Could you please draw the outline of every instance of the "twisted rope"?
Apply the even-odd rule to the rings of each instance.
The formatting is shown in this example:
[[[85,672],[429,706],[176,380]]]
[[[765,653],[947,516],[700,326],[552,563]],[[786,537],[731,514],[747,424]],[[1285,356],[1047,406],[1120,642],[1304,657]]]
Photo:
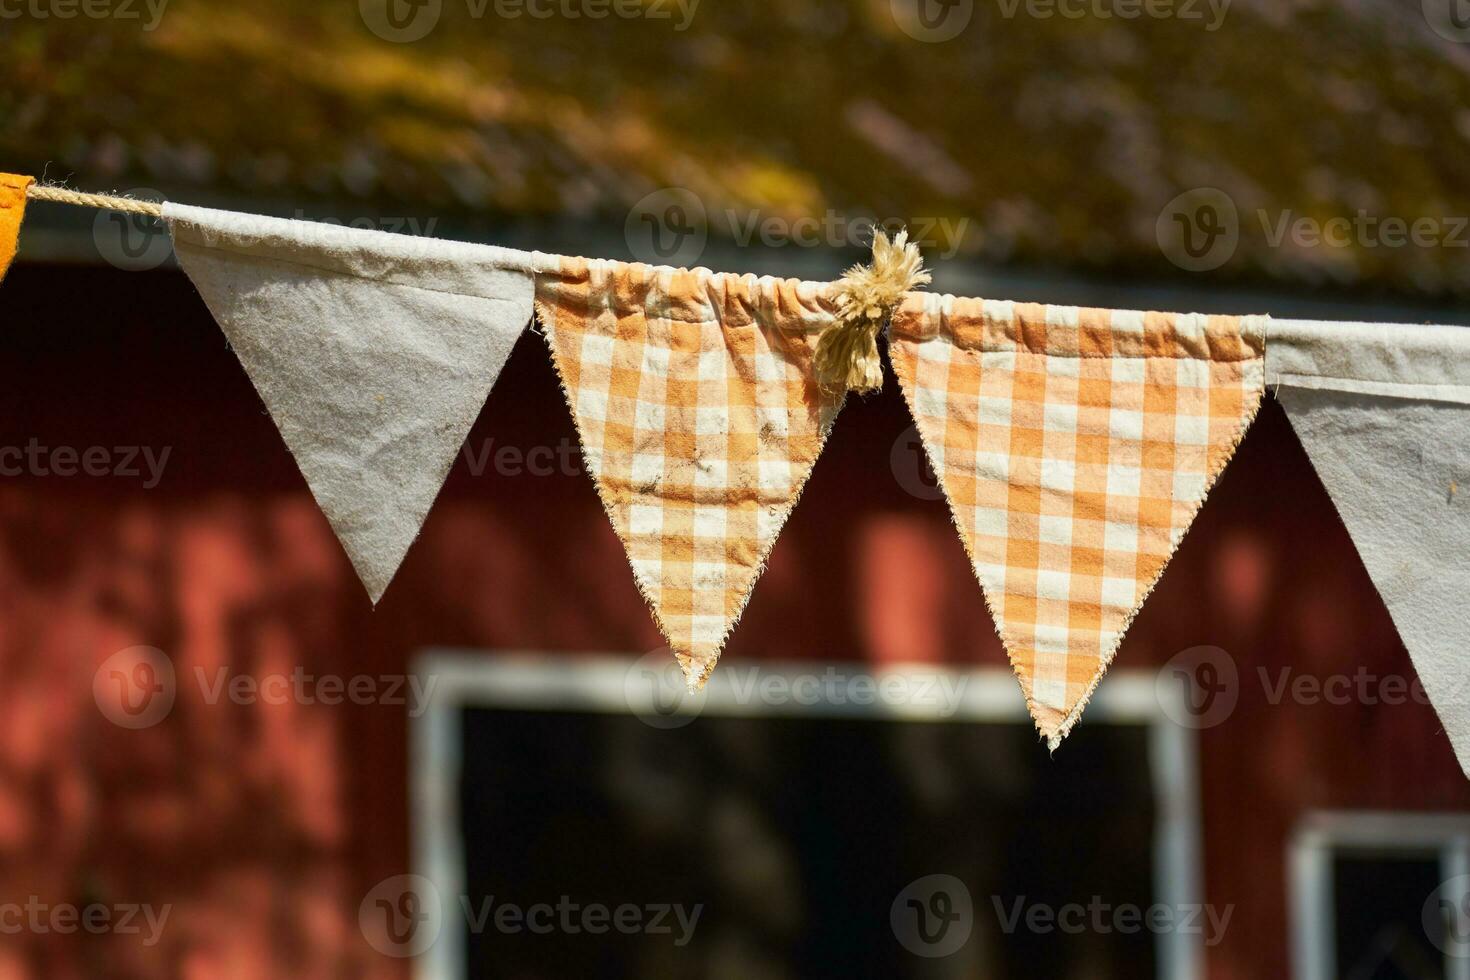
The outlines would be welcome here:
[[[158,203],[104,195],[82,193],[55,186],[45,186],[32,184],[27,190],[27,197],[32,200],[66,204],[97,209],[107,209],[159,218],[163,217],[162,205]]]

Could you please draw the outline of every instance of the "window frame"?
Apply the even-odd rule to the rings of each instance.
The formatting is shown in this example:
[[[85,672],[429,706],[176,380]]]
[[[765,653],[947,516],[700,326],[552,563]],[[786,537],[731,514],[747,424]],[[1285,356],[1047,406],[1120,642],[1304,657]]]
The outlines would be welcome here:
[[[1437,857],[1442,882],[1470,873],[1470,814],[1430,814],[1388,811],[1342,811],[1325,810],[1308,812],[1297,826],[1288,845],[1289,901],[1293,974],[1297,980],[1333,980],[1337,977],[1334,856],[1342,854],[1364,857]],[[1447,979],[1470,980],[1470,955],[1459,957],[1444,953]]]
[[[645,687],[624,682],[637,655],[596,655],[432,648],[414,657],[413,670],[426,686],[432,677],[426,708],[409,723],[412,868],[448,897],[464,894],[464,849],[459,832],[457,787],[460,779],[461,713],[468,708],[633,713],[629,700]],[[1153,844],[1155,901],[1177,908],[1203,902],[1203,881],[1197,733],[1170,720],[1187,715],[1182,689],[1157,683],[1154,671],[1113,669],[1099,687],[1087,708],[1086,724],[1142,725],[1149,731],[1147,760],[1157,815]],[[931,678],[942,672],[963,683],[957,712],[947,713],[923,705],[870,703],[773,704],[738,695],[732,672],[758,664],[730,664],[715,672],[708,684],[700,713],[725,717],[831,717],[920,722],[968,721],[1033,726],[1012,671],[1001,667],[961,669],[935,664],[869,664],[837,661],[781,662],[758,662],[762,676],[793,679],[832,669],[849,676]],[[1204,975],[1204,936],[1172,930],[1158,933],[1158,980],[1201,980]],[[416,980],[458,980],[466,975],[467,954],[461,928],[444,928],[434,944],[414,962]],[[652,689],[639,710],[653,710]]]

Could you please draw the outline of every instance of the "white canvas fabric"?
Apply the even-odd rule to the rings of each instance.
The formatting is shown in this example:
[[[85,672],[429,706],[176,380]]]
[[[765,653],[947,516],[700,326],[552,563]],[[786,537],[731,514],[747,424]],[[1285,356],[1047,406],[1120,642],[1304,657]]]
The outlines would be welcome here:
[[[1267,357],[1267,383],[1269,387],[1306,388],[1465,404],[1470,403],[1470,368],[1464,360],[1470,341],[1470,327],[1385,323],[1333,322],[1271,319]]]
[[[1267,348],[1267,384],[1276,394],[1329,493],[1389,611],[1463,767],[1470,775],[1470,617],[1465,612],[1470,593],[1470,327],[1329,323],[1272,320]]]
[[[179,262],[193,281],[247,371],[374,603],[381,597],[418,532],[468,432],[515,343],[533,315],[535,255],[499,248],[168,204],[165,208]]]

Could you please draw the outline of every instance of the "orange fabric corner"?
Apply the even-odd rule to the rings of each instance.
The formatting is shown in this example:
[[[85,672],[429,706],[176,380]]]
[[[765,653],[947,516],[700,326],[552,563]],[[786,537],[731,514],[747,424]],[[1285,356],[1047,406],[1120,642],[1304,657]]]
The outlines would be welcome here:
[[[0,281],[4,277],[17,251],[19,234],[26,203],[26,190],[34,181],[32,177],[0,173]]]

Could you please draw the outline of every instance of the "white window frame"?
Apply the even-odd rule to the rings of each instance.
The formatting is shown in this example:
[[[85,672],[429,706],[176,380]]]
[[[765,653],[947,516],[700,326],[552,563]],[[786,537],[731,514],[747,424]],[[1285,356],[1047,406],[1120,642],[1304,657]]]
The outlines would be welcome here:
[[[465,893],[463,844],[459,832],[457,788],[461,774],[460,719],[465,708],[630,713],[630,687],[624,682],[635,655],[584,655],[443,649],[427,649],[414,660],[415,672],[425,684],[434,679],[426,710],[409,721],[412,858],[415,872],[431,881],[443,897]],[[1139,763],[1149,765],[1157,816],[1154,839],[1155,901],[1178,909],[1203,902],[1197,733],[1169,719],[1189,715],[1176,685],[1157,685],[1154,672],[1114,669],[1100,686],[1087,709],[1085,725],[1141,725],[1148,729],[1148,756]],[[935,664],[881,665],[824,661],[816,663],[759,663],[762,676],[793,679],[832,669],[849,676],[932,678],[941,671],[965,682],[952,687],[961,697],[955,713],[913,704],[771,704],[740,695],[732,671],[753,666],[731,664],[712,675],[700,713],[725,717],[830,717],[944,722],[963,721],[1032,725],[1013,673],[1006,668],[955,669]],[[1158,980],[1201,980],[1204,975],[1203,935],[1170,930],[1158,934]],[[447,927],[415,966],[417,980],[458,980],[467,974],[462,928]],[[652,686],[640,710],[653,710]]]
[[[1288,863],[1290,891],[1293,973],[1296,980],[1333,980],[1337,977],[1333,858],[1337,855],[1403,857],[1437,857],[1442,882],[1470,873],[1470,814],[1433,814],[1375,811],[1312,811],[1301,820],[1289,844]],[[1470,980],[1470,958],[1445,956],[1446,974],[1451,980]]]

